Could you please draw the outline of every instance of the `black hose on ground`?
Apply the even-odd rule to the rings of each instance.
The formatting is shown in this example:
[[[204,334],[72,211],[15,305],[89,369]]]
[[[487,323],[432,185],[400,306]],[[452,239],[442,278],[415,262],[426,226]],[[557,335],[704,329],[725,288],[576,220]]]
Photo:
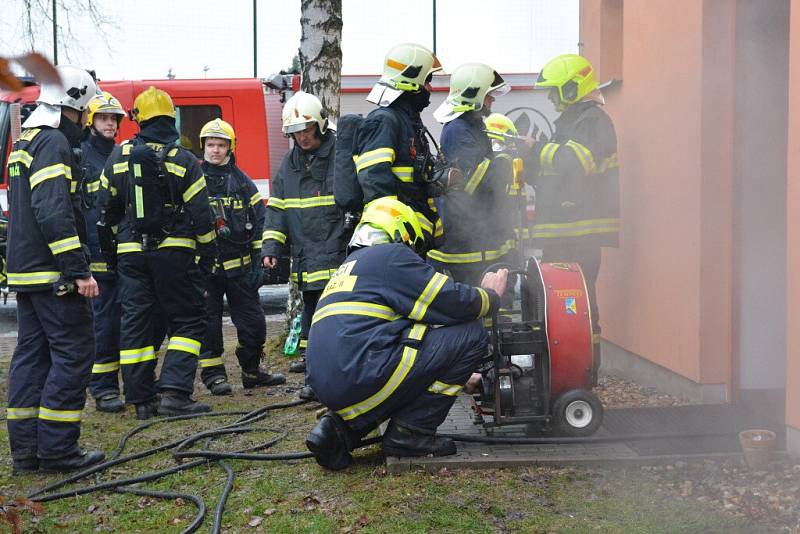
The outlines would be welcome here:
[[[234,472],[227,462],[223,461],[219,461],[218,464],[226,473],[226,482],[222,492],[215,508],[213,525],[212,526],[212,533],[215,534],[220,532],[222,525],[222,518],[227,500],[233,485],[235,475]]]
[[[220,465],[226,474],[226,482],[215,508],[212,532],[220,532],[225,505],[233,485],[235,473],[223,459],[234,459],[267,461],[294,460],[312,457],[311,452],[292,452],[273,454],[249,454],[253,452],[268,449],[289,435],[286,431],[252,426],[266,417],[270,411],[302,405],[310,401],[300,400],[266,406],[250,412],[236,411],[177,416],[157,419],[139,425],[121,436],[118,446],[110,455],[110,459],[35,491],[28,496],[32,501],[45,502],[106,490],[150,496],[163,499],[183,499],[192,501],[198,508],[198,515],[184,532],[194,532],[202,525],[208,508],[200,496],[171,492],[159,492],[130,486],[152,481],[214,461]],[[122,454],[129,440],[138,433],[155,425],[204,417],[220,417],[241,416],[235,422],[210,430],[206,430],[142,451],[124,456]],[[174,458],[179,462],[189,458],[197,459],[169,468],[134,477],[109,481],[63,491],[56,493],[50,493],[67,485],[121,464],[146,457],[172,448]],[[238,451],[229,452],[208,450],[210,443],[219,436],[245,433],[254,431],[271,432],[278,436],[264,443]],[[193,450],[188,447],[204,439],[203,449]],[[362,446],[373,443],[375,440],[367,440]]]
[[[179,498],[193,502],[198,507],[198,512],[191,524],[187,528],[182,531],[182,534],[189,534],[195,532],[203,523],[206,513],[206,506],[204,501],[200,498],[194,495],[180,493],[162,492],[131,487],[115,488],[115,492],[126,493],[164,499],[174,500]]]

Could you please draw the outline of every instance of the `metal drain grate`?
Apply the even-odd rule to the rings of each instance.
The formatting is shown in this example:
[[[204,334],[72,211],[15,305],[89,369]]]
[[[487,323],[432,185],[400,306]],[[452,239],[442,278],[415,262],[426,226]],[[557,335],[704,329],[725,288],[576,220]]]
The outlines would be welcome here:
[[[727,405],[691,405],[689,406],[618,409],[611,409],[606,411],[603,424],[604,429],[611,435],[642,434],[695,434],[702,437],[680,438],[660,438],[656,440],[634,441],[625,444],[642,456],[739,452],[738,432],[750,428],[765,428],[775,431],[779,436],[779,447],[784,448],[783,426],[775,417],[764,413],[754,413],[742,407]]]

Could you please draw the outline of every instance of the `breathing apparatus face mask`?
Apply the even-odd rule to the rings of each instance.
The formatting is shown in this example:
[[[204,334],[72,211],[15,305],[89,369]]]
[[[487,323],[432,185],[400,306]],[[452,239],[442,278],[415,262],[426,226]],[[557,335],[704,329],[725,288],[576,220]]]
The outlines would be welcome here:
[[[430,101],[431,95],[429,91],[423,87],[418,92],[412,93],[407,93],[410,102],[414,108],[417,112],[421,112],[430,105]]]

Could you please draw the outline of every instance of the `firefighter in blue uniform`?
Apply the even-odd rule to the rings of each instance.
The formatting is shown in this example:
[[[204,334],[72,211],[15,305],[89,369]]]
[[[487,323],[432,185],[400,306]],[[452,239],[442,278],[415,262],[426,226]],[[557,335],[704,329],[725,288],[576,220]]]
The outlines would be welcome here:
[[[441,64],[433,53],[421,45],[406,43],[392,47],[385,56],[382,77],[373,87],[366,100],[379,106],[367,115],[354,139],[353,154],[359,183],[363,192],[365,204],[380,197],[392,196],[407,204],[416,212],[427,240],[431,242],[436,231],[442,229],[437,224],[437,214],[430,185],[433,161],[425,129],[420,114],[430,103],[431,80],[434,72],[441,70]]]
[[[94,342],[91,307],[87,299],[98,296],[97,284],[91,274],[85,248],[85,228],[80,210],[79,194],[80,164],[75,153],[79,146],[87,105],[96,92],[96,84],[88,72],[73,66],[58,66],[61,84],[43,84],[37,107],[24,123],[22,132],[8,160],[10,215],[7,267],[9,288],[17,293],[18,343],[12,358],[8,379],[7,423],[14,473],[38,470],[63,471],[83,468],[104,460],[101,451],[84,452],[78,445],[81,416],[94,358]]]
[[[98,233],[105,252],[110,256],[108,231],[118,224],[116,252],[118,256],[119,296],[122,306],[120,361],[127,403],[136,405],[137,419],[147,419],[155,415],[175,415],[208,412],[212,408],[191,398],[206,322],[204,295],[205,280],[212,270],[216,259],[215,231],[204,176],[199,163],[189,151],[178,145],[179,135],[175,125],[175,108],[168,93],[151,86],[136,97],[131,113],[141,129],[133,140],[114,149],[101,176],[101,209]],[[157,307],[162,309],[168,323],[169,341],[157,386],[155,378],[156,357],[152,339],[153,314]]]
[[[536,197],[536,216],[532,232],[533,240],[543,252],[543,262],[577,262],[583,271],[590,303],[594,345],[593,377],[595,384],[601,360],[599,316],[595,289],[601,261],[601,247],[617,247],[619,231],[619,184],[616,135],[612,121],[601,107],[604,101],[599,89],[591,63],[580,55],[566,54],[554,58],[542,68],[535,86],[549,89],[549,98],[561,113],[554,125],[555,129],[552,139],[533,142],[527,169],[537,169],[535,181]]]
[[[434,113],[434,117],[444,125],[441,137],[441,148],[449,163],[461,171],[462,180],[451,185],[443,199],[443,217],[444,241],[437,244],[437,248],[428,252],[427,258],[437,269],[448,270],[457,281],[477,285],[485,268],[494,263],[511,261],[509,257],[516,246],[512,227],[507,224],[508,192],[511,164],[511,157],[505,152],[494,153],[490,139],[486,136],[483,118],[491,112],[491,106],[495,98],[508,92],[509,87],[500,75],[489,66],[481,63],[470,63],[459,66],[451,75],[449,96]]]
[[[341,470],[350,463],[350,452],[362,437],[387,418],[391,420],[383,438],[383,451],[388,456],[450,455],[457,451],[450,439],[435,437],[435,430],[443,421],[460,391],[487,353],[488,337],[480,319],[492,313],[505,289],[507,270],[487,274],[482,284],[485,289],[468,286],[437,272],[421,258],[426,241],[420,224],[411,208],[392,198],[381,198],[367,205],[350,243],[351,252],[326,286],[313,319],[307,355],[310,382],[320,401],[330,410],[307,436],[307,445],[321,466]]]
[[[97,410],[105,412],[119,412],[124,410],[124,404],[120,397],[118,376],[119,370],[119,329],[121,309],[117,293],[116,276],[113,265],[109,265],[101,251],[97,235],[96,225],[98,217],[97,198],[100,187],[100,177],[107,159],[116,145],[115,140],[120,124],[126,113],[117,99],[107,91],[89,101],[87,127],[84,140],[81,144],[82,160],[82,209],[86,224],[86,232],[90,255],[90,268],[99,288],[99,296],[92,300],[94,320],[96,353],[89,390],[95,400]]]
[[[272,184],[271,196],[268,203],[268,220],[263,237],[264,266],[274,268],[288,245],[292,258],[292,279],[303,294],[303,306],[299,347],[303,356],[307,349],[310,324],[323,288],[344,258],[346,245],[343,211],[334,202],[333,188],[334,178],[335,134],[328,124],[320,100],[313,95],[301,91],[292,96],[286,103],[283,110],[283,132],[293,138],[294,146],[286,155]],[[306,372],[305,358],[291,365],[290,372]],[[307,383],[299,394],[301,398],[310,399],[314,396],[312,388]]]
[[[497,167],[495,176],[500,177],[501,182],[507,184],[505,197],[501,197],[503,206],[496,206],[494,210],[498,216],[492,220],[499,225],[498,230],[512,228],[516,242],[517,250],[524,250],[529,247],[530,239],[530,233],[528,227],[528,203],[534,203],[533,187],[525,182],[524,169],[520,168],[516,171],[514,160],[518,159],[522,161],[527,150],[526,137],[519,136],[515,124],[507,116],[500,113],[490,113],[484,120],[486,134],[490,141],[494,155],[493,165]],[[515,172],[520,172],[519,180],[514,180]]]
[[[261,284],[261,256],[262,238],[266,209],[256,185],[235,163],[236,135],[231,125],[220,119],[214,119],[203,126],[200,132],[200,143],[204,152],[203,170],[214,216],[219,255],[214,274],[209,279],[206,294],[207,328],[199,359],[202,381],[213,395],[227,395],[232,392],[224,365],[222,324],[223,296],[227,297],[232,320],[236,328],[238,344],[235,352],[242,371],[242,383],[245,388],[283,384],[286,378],[279,374],[271,374],[260,367],[266,334],[266,322],[259,300],[258,289]]]

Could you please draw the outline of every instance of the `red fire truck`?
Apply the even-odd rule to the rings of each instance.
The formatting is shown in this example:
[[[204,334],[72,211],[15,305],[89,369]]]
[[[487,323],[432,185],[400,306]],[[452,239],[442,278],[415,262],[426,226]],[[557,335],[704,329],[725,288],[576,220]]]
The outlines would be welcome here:
[[[101,89],[112,93],[126,110],[130,109],[137,94],[152,85],[164,90],[170,94],[177,108],[176,120],[182,144],[201,158],[202,154],[199,141],[200,128],[207,122],[215,118],[222,118],[231,124],[237,133],[236,155],[238,164],[256,183],[263,197],[269,197],[269,180],[276,170],[288,148],[288,139],[281,133],[281,93],[268,86],[267,82],[253,78],[236,79],[203,79],[120,81],[99,82]],[[5,162],[11,149],[11,104],[20,103],[22,121],[34,107],[40,87],[32,85],[18,92],[0,94],[0,162]],[[118,140],[130,139],[139,129],[135,122],[126,119],[122,123]],[[7,167],[3,165],[0,186],[0,207],[6,211]],[[290,89],[292,80],[290,76],[287,80]]]

